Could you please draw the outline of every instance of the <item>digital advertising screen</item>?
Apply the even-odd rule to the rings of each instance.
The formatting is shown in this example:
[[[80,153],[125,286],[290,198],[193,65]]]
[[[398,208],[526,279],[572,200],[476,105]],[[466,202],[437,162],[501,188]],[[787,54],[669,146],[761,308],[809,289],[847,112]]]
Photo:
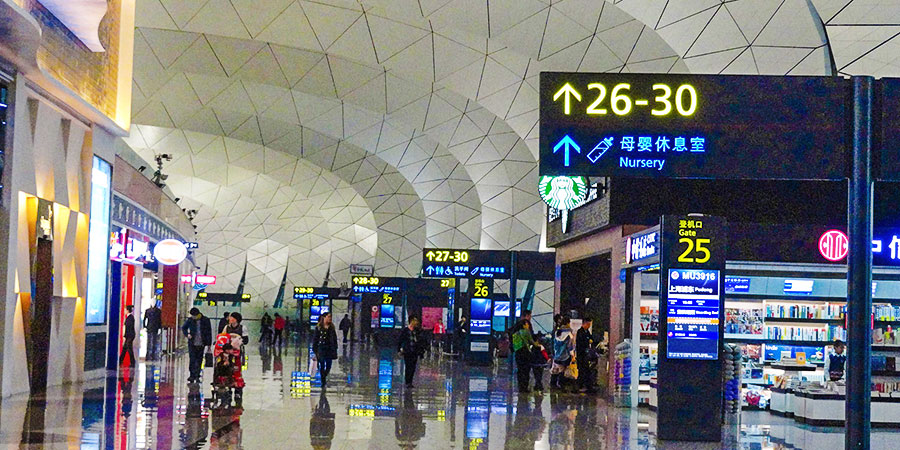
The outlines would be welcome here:
[[[310,325],[316,325],[323,314],[327,313],[330,309],[328,305],[316,305],[314,304],[310,306]]]
[[[381,304],[380,325],[381,328],[394,328],[394,304]]]
[[[493,315],[496,317],[509,317],[510,313],[510,301],[498,301],[494,303],[494,310]]]
[[[670,269],[668,273],[669,281],[667,294],[667,357],[673,359],[718,360],[719,337],[719,321],[721,298],[719,290],[719,270],[689,269]]]
[[[489,298],[471,298],[471,310],[470,333],[473,335],[489,335],[491,331],[492,311],[492,300]]]

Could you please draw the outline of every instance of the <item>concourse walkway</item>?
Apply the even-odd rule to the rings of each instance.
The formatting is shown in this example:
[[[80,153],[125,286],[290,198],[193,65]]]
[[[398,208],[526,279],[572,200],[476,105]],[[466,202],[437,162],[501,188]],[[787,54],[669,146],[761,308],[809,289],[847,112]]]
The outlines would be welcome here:
[[[742,425],[729,431],[725,442],[708,445],[657,443],[651,430],[655,428],[653,413],[643,409],[635,411],[613,408],[600,398],[573,394],[517,395],[504,362],[498,369],[468,367],[457,362],[429,356],[421,364],[414,390],[402,387],[402,364],[391,350],[380,350],[359,344],[345,346],[334,366],[327,391],[309,373],[308,351],[294,346],[279,350],[259,345],[255,338],[247,349],[248,359],[244,373],[247,385],[241,407],[209,408],[211,368],[205,369],[203,385],[187,385],[187,355],[146,363],[104,381],[51,391],[43,402],[16,397],[3,401],[0,419],[0,448],[165,449],[410,449],[600,449],[631,448],[815,449],[843,447],[842,430],[804,427],[765,412],[744,412]],[[895,449],[900,434],[878,430],[873,435],[873,449]]]

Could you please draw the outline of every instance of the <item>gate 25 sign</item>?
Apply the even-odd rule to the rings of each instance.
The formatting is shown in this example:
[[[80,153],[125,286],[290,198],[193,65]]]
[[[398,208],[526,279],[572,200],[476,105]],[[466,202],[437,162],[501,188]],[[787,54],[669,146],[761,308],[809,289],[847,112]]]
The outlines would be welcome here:
[[[681,267],[702,267],[715,266],[725,262],[725,242],[727,234],[724,221],[717,217],[703,216],[666,216],[664,221],[666,232],[669,237],[670,248],[666,250],[666,255],[672,266]]]

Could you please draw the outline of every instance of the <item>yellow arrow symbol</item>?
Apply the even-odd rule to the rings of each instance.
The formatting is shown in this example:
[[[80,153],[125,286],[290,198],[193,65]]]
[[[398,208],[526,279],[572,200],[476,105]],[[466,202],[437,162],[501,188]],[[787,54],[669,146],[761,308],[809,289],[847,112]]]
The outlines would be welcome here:
[[[556,101],[558,100],[560,96],[564,96],[564,114],[569,115],[570,113],[570,97],[574,96],[580,103],[581,99],[581,95],[567,82],[561,89],[554,94],[553,100]]]

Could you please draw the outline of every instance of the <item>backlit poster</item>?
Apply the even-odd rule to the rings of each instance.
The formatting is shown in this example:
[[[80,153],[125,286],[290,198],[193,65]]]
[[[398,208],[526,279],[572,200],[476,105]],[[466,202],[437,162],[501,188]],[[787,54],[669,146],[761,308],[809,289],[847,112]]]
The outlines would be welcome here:
[[[107,289],[110,235],[110,216],[111,164],[94,156],[91,180],[91,193],[90,222],[88,248],[88,284],[86,298],[86,309],[85,314],[86,324],[102,324],[106,322]]]

